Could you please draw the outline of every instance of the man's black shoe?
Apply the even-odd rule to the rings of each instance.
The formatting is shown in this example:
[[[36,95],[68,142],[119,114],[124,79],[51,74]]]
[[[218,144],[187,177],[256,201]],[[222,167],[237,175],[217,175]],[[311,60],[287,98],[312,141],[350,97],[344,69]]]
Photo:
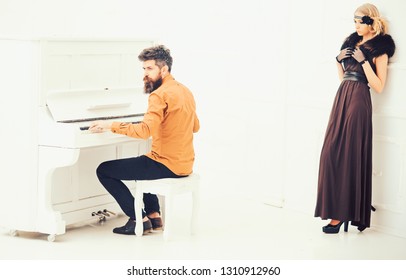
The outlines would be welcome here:
[[[129,219],[125,225],[121,227],[118,227],[113,229],[113,233],[129,235],[135,235],[135,231],[136,221],[131,219]],[[152,225],[150,220],[148,220],[144,222],[143,223],[144,234],[147,233],[152,232]]]

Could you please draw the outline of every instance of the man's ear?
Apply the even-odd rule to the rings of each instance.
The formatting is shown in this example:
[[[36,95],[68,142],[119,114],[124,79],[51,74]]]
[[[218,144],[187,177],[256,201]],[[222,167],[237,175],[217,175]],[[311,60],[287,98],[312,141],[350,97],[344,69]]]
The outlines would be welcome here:
[[[161,69],[161,75],[164,77],[168,75],[169,73],[169,67],[166,65],[164,65]]]

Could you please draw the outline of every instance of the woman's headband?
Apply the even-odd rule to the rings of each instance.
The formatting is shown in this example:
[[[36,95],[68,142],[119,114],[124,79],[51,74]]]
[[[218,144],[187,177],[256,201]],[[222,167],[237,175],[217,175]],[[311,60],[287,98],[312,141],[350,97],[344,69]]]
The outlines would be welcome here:
[[[374,21],[371,17],[367,16],[356,16],[355,14],[354,18],[359,19],[360,19],[362,24],[371,25],[372,25]]]

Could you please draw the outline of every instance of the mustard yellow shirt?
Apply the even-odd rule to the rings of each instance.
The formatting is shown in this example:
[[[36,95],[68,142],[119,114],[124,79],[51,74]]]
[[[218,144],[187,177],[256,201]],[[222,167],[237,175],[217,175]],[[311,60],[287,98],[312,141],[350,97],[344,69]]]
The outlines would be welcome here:
[[[151,151],[145,155],[150,158],[165,165],[173,172],[178,175],[188,175],[192,173],[195,156],[193,142],[193,133],[197,132],[200,128],[199,120],[196,114],[196,107],[194,98],[190,90],[185,86],[175,80],[171,74],[164,78],[161,86],[150,94],[148,101],[148,109],[141,123],[135,124],[127,123],[113,122],[111,129],[112,132],[126,135],[131,137],[145,139],[152,137],[152,147]]]

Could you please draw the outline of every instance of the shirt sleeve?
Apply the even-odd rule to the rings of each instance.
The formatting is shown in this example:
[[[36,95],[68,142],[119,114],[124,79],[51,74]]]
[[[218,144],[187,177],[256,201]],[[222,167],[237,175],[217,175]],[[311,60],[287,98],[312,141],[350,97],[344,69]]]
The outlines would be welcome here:
[[[144,116],[143,120],[137,124],[127,123],[113,122],[111,129],[112,132],[125,135],[136,138],[147,139],[152,136],[154,131],[158,129],[164,117],[167,105],[163,99],[155,93],[151,93],[148,102],[148,109]]]
[[[193,133],[195,133],[199,131],[200,127],[200,122],[195,112],[194,120]]]

